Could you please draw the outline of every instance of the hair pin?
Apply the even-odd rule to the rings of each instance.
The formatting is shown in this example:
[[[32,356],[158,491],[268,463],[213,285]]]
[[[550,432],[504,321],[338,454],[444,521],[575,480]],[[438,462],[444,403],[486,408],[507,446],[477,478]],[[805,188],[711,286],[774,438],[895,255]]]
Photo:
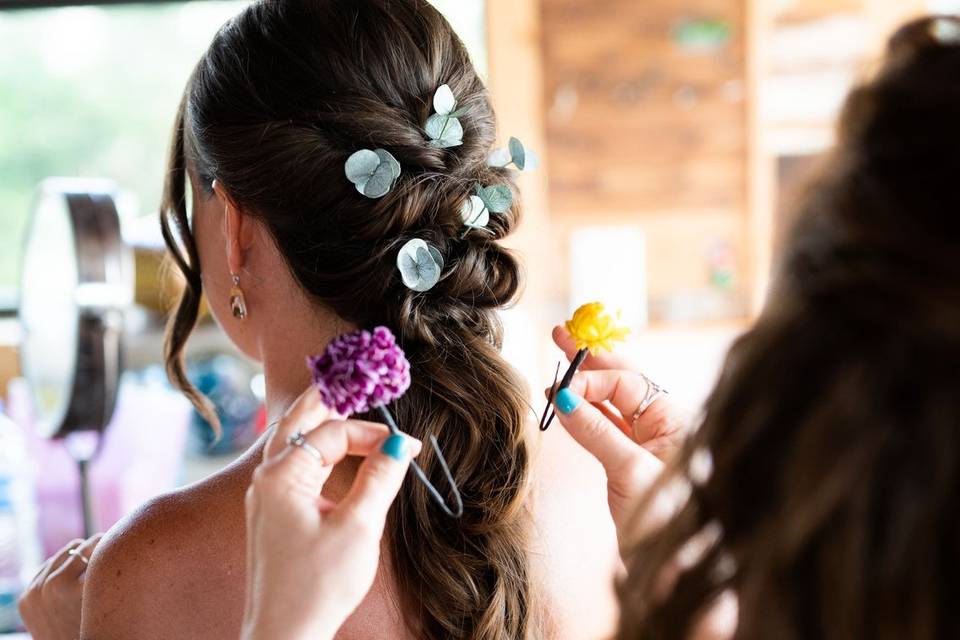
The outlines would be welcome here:
[[[520,171],[532,171],[538,168],[540,164],[539,156],[531,149],[527,148],[517,137],[511,137],[507,148],[500,148],[496,149],[489,154],[487,161],[488,166],[496,168],[505,168],[512,164]]]
[[[397,345],[395,336],[387,327],[379,326],[372,332],[362,330],[340,336],[331,342],[320,356],[308,357],[307,363],[312,375],[313,383],[325,404],[346,417],[374,410],[379,411],[391,433],[403,435],[387,406],[403,396],[410,386],[410,365],[402,349]],[[464,509],[461,495],[435,436],[431,434],[429,438],[455,502],[455,508],[451,509],[444,498],[415,461],[411,461],[411,468],[443,511],[455,519],[462,516]]]
[[[464,203],[461,208],[461,216],[467,229],[461,234],[461,239],[467,235],[471,229],[485,229],[489,223],[491,213],[501,214],[506,212],[513,206],[513,194],[510,188],[504,185],[485,186],[477,185],[476,190],[476,195],[471,195]]]
[[[397,264],[403,283],[413,291],[426,292],[433,288],[439,281],[444,264],[444,258],[437,248],[420,239],[411,239],[400,249],[397,259]]]
[[[540,421],[540,431],[547,430],[555,417],[555,413],[552,409],[557,393],[570,385],[574,376],[589,354],[596,354],[602,351],[613,351],[615,343],[624,341],[631,331],[627,328],[619,325],[619,314],[611,315],[607,313],[603,304],[599,302],[594,302],[583,305],[575,311],[572,318],[565,323],[566,330],[575,341],[578,351],[558,386],[559,366],[551,390],[549,399]]]
[[[467,108],[457,109],[457,101],[452,91],[448,85],[444,84],[437,89],[433,99],[435,114],[431,115],[423,127],[430,139],[430,146],[438,148],[448,148],[462,145],[463,141],[464,130],[459,118],[468,112]]]
[[[394,156],[389,152],[383,149],[370,150],[362,149],[351,155],[345,163],[345,172],[347,177],[356,187],[359,193],[371,199],[381,198],[391,191],[396,181],[401,174],[401,166]]]

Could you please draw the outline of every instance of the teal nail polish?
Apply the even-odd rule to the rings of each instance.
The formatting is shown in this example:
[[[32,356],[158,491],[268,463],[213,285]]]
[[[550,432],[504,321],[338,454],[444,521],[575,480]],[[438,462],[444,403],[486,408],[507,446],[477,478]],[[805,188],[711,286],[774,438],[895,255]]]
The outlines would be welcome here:
[[[555,400],[555,405],[562,414],[567,415],[576,410],[581,404],[583,399],[568,388],[564,388],[557,392]]]
[[[403,435],[395,434],[388,437],[383,444],[381,450],[382,453],[398,461],[406,460],[408,449],[407,439]]]

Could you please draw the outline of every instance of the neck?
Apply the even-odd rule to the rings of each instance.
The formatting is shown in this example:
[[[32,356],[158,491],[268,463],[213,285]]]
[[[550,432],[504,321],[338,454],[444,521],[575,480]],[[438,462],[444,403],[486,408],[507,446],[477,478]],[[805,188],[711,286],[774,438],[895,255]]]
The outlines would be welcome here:
[[[320,354],[332,339],[354,329],[330,312],[318,310],[313,306],[292,312],[285,308],[282,313],[266,319],[268,329],[261,332],[259,343],[260,359],[263,365],[266,387],[266,401],[268,424],[279,421],[292,403],[311,385],[311,376],[306,364],[306,356]]]

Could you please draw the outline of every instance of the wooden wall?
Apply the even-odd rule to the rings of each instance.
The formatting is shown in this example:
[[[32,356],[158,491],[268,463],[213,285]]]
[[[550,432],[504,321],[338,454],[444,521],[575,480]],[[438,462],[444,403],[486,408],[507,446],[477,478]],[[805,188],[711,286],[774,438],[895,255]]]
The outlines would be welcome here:
[[[541,0],[550,213],[561,234],[579,225],[595,223],[640,223],[647,234],[649,290],[652,298],[668,296],[675,291],[710,287],[705,257],[708,242],[727,241],[735,251],[741,290],[748,287],[747,197],[748,140],[746,103],[745,1],[732,0]],[[723,21],[733,35],[726,45],[710,52],[681,47],[675,37],[676,29],[689,20]]]

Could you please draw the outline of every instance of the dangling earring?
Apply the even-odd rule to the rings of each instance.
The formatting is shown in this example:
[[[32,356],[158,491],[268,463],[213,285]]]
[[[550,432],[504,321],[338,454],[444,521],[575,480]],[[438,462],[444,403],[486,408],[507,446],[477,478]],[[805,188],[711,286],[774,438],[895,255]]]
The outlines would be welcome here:
[[[245,298],[242,290],[240,287],[240,279],[238,275],[232,274],[233,286],[230,292],[230,303],[233,316],[240,320],[246,320],[248,313]]]

